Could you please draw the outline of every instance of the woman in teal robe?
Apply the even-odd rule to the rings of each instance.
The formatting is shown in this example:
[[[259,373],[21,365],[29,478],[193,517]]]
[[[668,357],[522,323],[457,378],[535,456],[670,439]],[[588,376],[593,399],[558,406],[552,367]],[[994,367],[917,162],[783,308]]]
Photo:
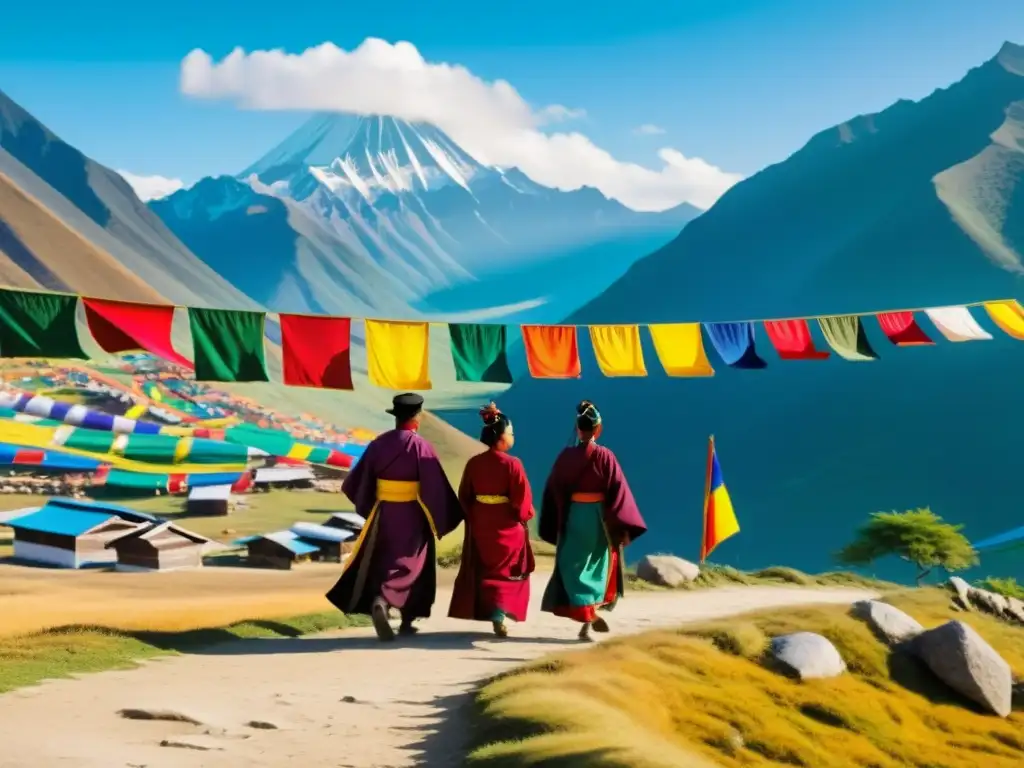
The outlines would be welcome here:
[[[577,444],[563,450],[556,460],[545,486],[539,523],[540,538],[556,546],[555,568],[542,600],[542,610],[582,623],[579,639],[590,640],[590,631],[608,632],[606,620],[597,615],[598,609],[611,610],[624,592],[623,548],[648,530],[618,461],[610,449],[596,444],[603,427],[599,410],[587,400],[577,405],[576,424]]]

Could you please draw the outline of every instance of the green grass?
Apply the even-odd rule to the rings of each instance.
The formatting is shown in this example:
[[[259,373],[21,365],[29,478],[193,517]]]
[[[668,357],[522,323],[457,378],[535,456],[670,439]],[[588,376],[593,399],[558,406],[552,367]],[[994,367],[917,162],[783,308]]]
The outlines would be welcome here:
[[[812,606],[769,611],[612,640],[587,651],[551,656],[489,682],[477,695],[478,717],[469,764],[489,768],[541,766],[564,768],[673,768],[677,766],[740,768],[786,765],[814,768],[939,768],[1008,768],[1024,764],[1024,702],[1005,720],[980,712],[942,685],[924,667],[904,654],[894,653],[843,606]],[[1024,630],[982,614],[953,612],[947,590],[927,588],[896,591],[885,598],[930,628],[955,618],[969,623],[996,648],[1018,675],[1024,674]],[[838,678],[799,683],[773,671],[764,654],[771,637],[796,631],[817,632],[832,640],[849,666],[848,672]]]
[[[734,586],[774,586],[787,585],[809,587],[846,587],[885,591],[901,588],[896,584],[878,580],[851,572],[840,571],[817,574],[808,574],[792,568],[783,566],[773,566],[753,572],[746,572],[727,566],[704,564],[697,580],[681,584],[676,590],[690,590]],[[639,591],[666,591],[670,589],[643,581],[636,574],[636,568],[628,568],[626,577],[629,588]]]
[[[363,617],[349,617],[334,611],[283,619],[242,621],[228,626],[173,632],[134,631],[130,632],[92,626],[67,626],[22,636],[0,637],[0,693],[37,683],[45,679],[62,678],[72,675],[133,667],[135,662],[157,656],[187,652],[225,642],[250,638],[298,637],[307,634],[367,625]]]
[[[1010,598],[1014,598],[1024,600],[1024,585],[1019,584],[1015,578],[1011,577],[1007,578],[988,577],[974,585],[977,587]]]

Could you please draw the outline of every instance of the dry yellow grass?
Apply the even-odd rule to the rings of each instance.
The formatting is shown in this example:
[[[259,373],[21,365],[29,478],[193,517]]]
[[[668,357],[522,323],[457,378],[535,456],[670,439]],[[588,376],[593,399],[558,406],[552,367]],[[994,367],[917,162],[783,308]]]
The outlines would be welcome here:
[[[924,766],[948,768],[1007,768],[1024,764],[1024,714],[1018,709],[1006,720],[979,713],[952,695],[925,670],[904,656],[891,656],[865,625],[849,616],[843,607],[823,607],[760,614],[668,632],[656,632],[607,643],[586,652],[560,655],[490,683],[479,695],[482,717],[479,744],[471,762],[491,766],[594,766],[644,768],[711,765],[732,768],[786,764],[819,768]],[[797,630],[816,631],[832,639],[849,665],[850,673],[832,680],[797,683],[768,670],[759,662],[770,636]],[[888,599],[931,627],[955,617],[972,624],[1003,655],[1017,673],[1024,672],[1024,630],[978,614],[953,614],[946,594],[934,589],[897,593]]]

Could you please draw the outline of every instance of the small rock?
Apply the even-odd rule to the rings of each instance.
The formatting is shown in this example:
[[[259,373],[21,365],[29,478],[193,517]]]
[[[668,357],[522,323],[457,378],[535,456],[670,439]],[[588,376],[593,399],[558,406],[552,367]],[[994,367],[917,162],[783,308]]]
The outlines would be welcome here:
[[[833,644],[826,638],[818,634],[807,632],[799,632],[773,638],[771,644],[771,653],[776,660],[802,680],[837,677],[846,671],[846,664]]]
[[[880,601],[872,600],[856,602],[852,607],[852,614],[868,623],[874,631],[883,637],[890,644],[900,643],[917,635],[924,631],[924,627],[910,616],[896,607]]]
[[[162,710],[138,708],[128,708],[119,710],[117,714],[123,718],[133,720],[140,720],[174,722],[179,722],[194,725],[203,725],[200,721],[182,713],[170,710]]]
[[[959,577],[954,576],[949,579],[948,584],[953,590],[959,600],[960,606],[967,610],[970,610],[970,593],[972,588],[965,580]]]
[[[247,722],[246,726],[254,729],[267,730],[274,730],[278,729],[278,726],[270,722],[266,721],[253,720]]]
[[[188,749],[200,751],[221,751],[221,748],[194,743],[188,741],[176,740],[169,740],[165,739],[158,744],[162,747]]]
[[[960,621],[951,621],[936,628],[922,633],[912,642],[911,649],[931,670],[936,676],[952,689],[1000,717],[1007,717],[1012,710],[1013,678],[1009,665],[974,629]]]
[[[639,562],[637,568],[637,576],[642,580],[656,585],[674,588],[697,579],[700,574],[700,567],[684,559],[668,555],[646,555]]]
[[[1012,597],[1008,599],[1008,614],[1018,622],[1024,623],[1024,601]]]
[[[351,704],[358,703],[356,698],[349,695],[345,695],[339,700],[343,703],[349,703]]]

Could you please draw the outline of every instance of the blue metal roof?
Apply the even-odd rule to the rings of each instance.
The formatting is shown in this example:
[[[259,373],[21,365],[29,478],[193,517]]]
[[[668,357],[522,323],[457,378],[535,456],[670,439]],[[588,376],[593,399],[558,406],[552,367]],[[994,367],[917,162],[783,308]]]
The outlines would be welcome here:
[[[245,537],[234,541],[234,545],[244,546],[258,539],[267,539],[276,543],[286,548],[294,554],[299,556],[319,551],[319,547],[299,539],[295,534],[290,531],[279,531],[270,533]]]
[[[56,497],[48,500],[44,509],[51,507],[71,511],[102,513],[108,516],[114,515],[131,522],[159,522],[163,519],[127,507],[103,502],[84,501],[65,497]]]
[[[112,513],[67,509],[49,504],[34,512],[7,521],[7,525],[16,530],[21,529],[53,534],[76,537],[118,516]]]

